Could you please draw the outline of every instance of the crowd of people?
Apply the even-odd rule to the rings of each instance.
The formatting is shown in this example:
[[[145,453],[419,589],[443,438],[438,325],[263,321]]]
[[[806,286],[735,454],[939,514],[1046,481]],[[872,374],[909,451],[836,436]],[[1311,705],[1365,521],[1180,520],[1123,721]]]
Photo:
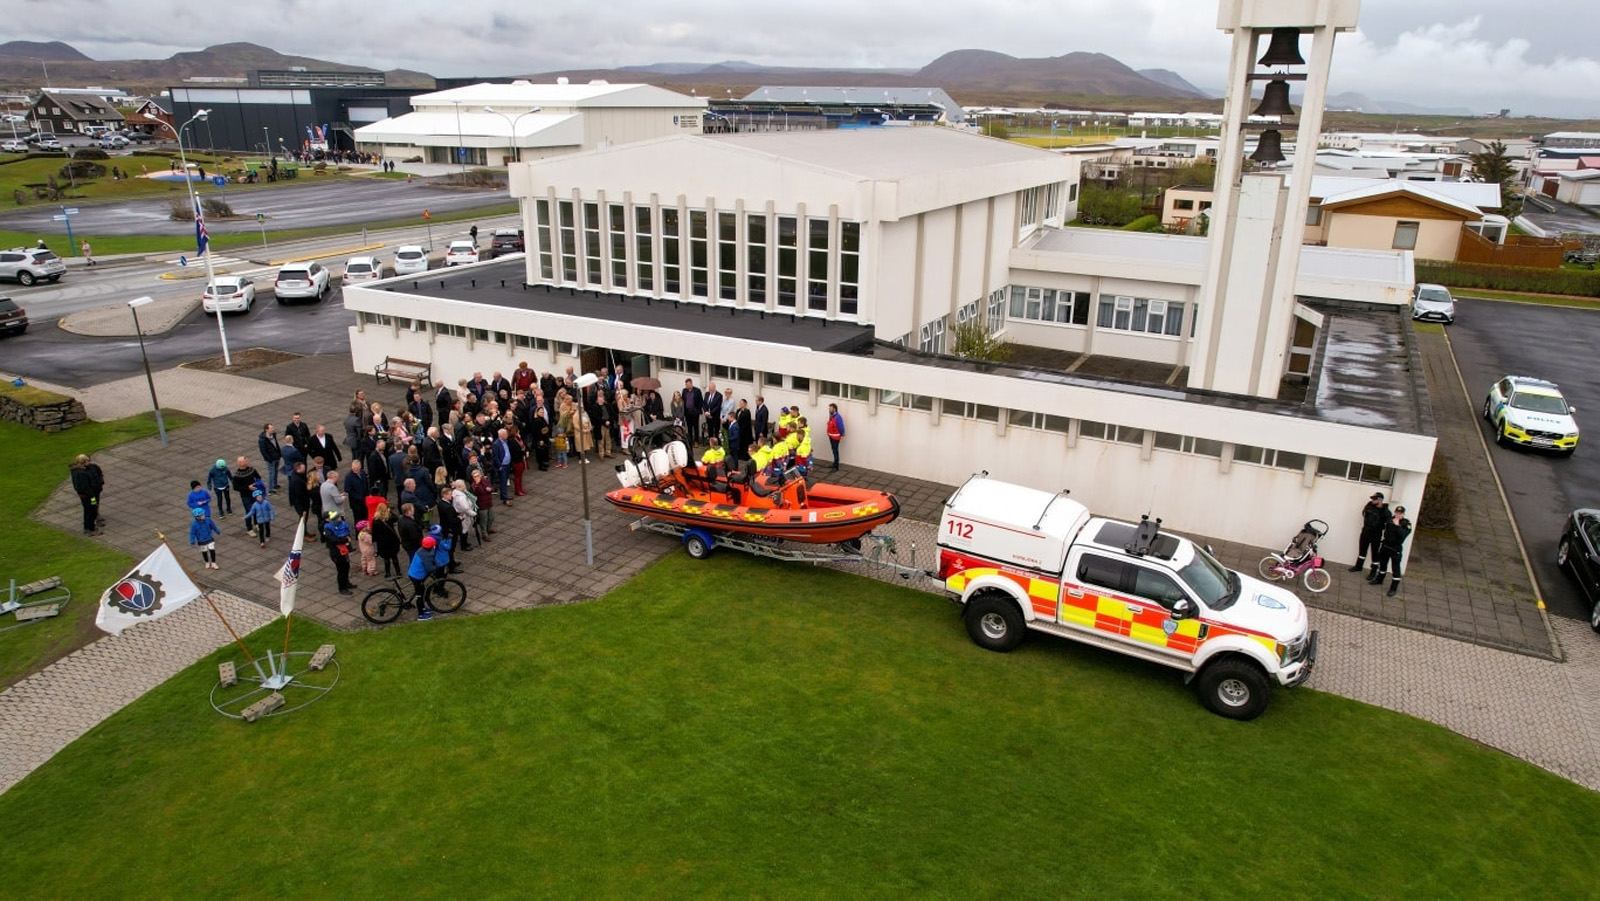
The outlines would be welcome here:
[[[457,554],[494,541],[497,506],[510,507],[528,495],[528,469],[544,471],[624,454],[636,429],[667,418],[682,426],[692,448],[704,444],[708,463],[810,466],[811,426],[800,407],[782,407],[774,419],[761,396],[753,404],[709,383],[703,390],[690,380],[663,399],[656,380],[635,384],[622,365],[596,371],[592,382],[567,367],[565,373],[537,373],[524,361],[510,375],[476,372],[456,384],[411,382],[392,411],[359,389],[350,400],[339,437],[295,411],[282,427],[266,422],[257,437],[256,457],[218,458],[189,486],[190,538],[207,568],[217,569],[216,538],[224,533],[218,522],[239,513],[247,535],[266,548],[279,515],[273,501],[280,493],[307,535],[326,545],[340,595],[354,594],[353,571],[372,577],[412,578],[421,620],[432,618],[422,601],[422,582],[438,570],[460,571]],[[837,470],[844,425],[836,407],[830,404],[826,430]],[[94,528],[86,505],[85,531]]]

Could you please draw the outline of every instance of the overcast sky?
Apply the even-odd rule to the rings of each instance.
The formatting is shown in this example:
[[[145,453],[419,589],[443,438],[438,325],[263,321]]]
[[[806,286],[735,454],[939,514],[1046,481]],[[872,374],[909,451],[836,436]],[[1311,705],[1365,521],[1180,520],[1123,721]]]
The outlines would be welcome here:
[[[1227,42],[1215,28],[1216,5],[1208,0],[989,0],[982,4],[941,4],[915,0],[818,0],[781,4],[733,0],[543,0],[532,2],[387,0],[372,7],[329,0],[273,0],[205,12],[191,0],[21,0],[35,14],[7,15],[7,38],[66,42],[97,59],[156,58],[229,41],[251,41],[287,53],[376,68],[410,68],[441,76],[500,76],[569,68],[740,60],[767,65],[919,68],[950,49],[980,48],[1031,58],[1086,50],[1106,53],[1135,68],[1169,68],[1206,90],[1219,88],[1226,78]],[[1357,33],[1342,37],[1336,49],[1332,90],[1432,107],[1600,118],[1600,43],[1593,38],[1600,15],[1594,0],[1544,0],[1536,6],[1504,0],[1366,0]]]

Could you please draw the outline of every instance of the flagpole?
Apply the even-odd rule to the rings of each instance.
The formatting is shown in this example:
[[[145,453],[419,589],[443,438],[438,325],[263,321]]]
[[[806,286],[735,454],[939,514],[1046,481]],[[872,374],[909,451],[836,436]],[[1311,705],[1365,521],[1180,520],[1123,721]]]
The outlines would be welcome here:
[[[284,650],[286,656],[289,652],[289,648],[290,634],[292,623],[292,612],[286,616],[286,626]]]
[[[302,550],[304,537],[305,514],[301,514],[297,521],[296,539],[291,551],[291,563],[295,561],[294,554]],[[285,633],[284,654],[286,660],[289,652],[293,610],[292,606],[285,614]],[[280,586],[280,607],[283,602],[283,593],[289,589]]]
[[[164,534],[157,529],[158,537],[188,578],[199,589],[201,594],[206,600],[246,657],[249,662],[255,663],[255,659],[234,629],[211,598],[208,590],[195,578],[181,558],[168,544]]]

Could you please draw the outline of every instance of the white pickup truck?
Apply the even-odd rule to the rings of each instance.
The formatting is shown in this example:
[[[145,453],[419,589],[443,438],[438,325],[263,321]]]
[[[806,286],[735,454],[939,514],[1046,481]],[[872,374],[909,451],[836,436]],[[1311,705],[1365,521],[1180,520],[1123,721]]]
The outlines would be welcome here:
[[[1213,713],[1244,721],[1258,716],[1268,705],[1272,683],[1294,687],[1310,676],[1317,652],[1317,632],[1309,630],[1305,605],[1290,592],[1223,567],[1205,548],[1159,529],[1159,520],[1130,523],[1092,516],[1085,506],[1064,496],[991,479],[984,472],[969,479],[947,500],[939,526],[939,578],[964,607],[964,622],[973,641],[989,650],[1012,651],[1029,630],[1060,636],[1179,669],[1196,681],[1201,700]]]

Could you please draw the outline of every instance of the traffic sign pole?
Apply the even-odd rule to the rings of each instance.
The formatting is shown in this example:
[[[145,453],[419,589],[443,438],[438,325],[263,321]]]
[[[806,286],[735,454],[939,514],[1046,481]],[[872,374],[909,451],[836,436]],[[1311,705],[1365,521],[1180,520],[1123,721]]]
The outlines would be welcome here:
[[[255,217],[261,232],[264,253],[267,249],[267,242],[264,225],[265,217],[264,213],[258,212]]]
[[[76,255],[77,251],[76,244],[71,225],[71,216],[78,214],[79,210],[76,208],[69,208],[64,205],[60,207],[62,213],[51,218],[56,221],[62,221],[65,223],[68,241],[68,255]]]

